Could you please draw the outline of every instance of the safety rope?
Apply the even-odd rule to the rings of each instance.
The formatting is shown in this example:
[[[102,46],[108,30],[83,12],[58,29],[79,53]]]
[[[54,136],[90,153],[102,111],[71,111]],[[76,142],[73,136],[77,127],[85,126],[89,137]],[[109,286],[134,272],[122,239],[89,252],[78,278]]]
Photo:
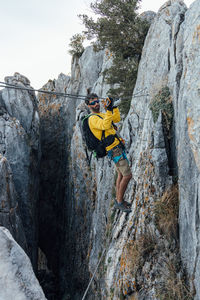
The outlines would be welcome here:
[[[105,247],[100,257],[95,270],[92,277],[91,278],[87,287],[87,289],[86,289],[84,294],[81,300],[85,300],[86,296],[91,285],[97,271],[99,267],[104,255],[106,251],[106,247]],[[108,244],[109,246],[111,242],[113,237],[112,238],[112,234],[108,241]]]
[[[88,95],[78,95],[67,93],[56,92],[39,89],[40,90],[31,88],[16,86],[18,85],[10,84],[5,82],[1,82],[0,80],[0,87],[5,88],[7,88],[19,90],[26,90],[28,91],[41,93],[63,97],[75,99],[85,100],[87,96]],[[146,88],[144,88],[129,96],[123,97],[119,97],[118,100],[124,100],[129,99],[133,97],[139,97],[146,96],[150,95],[148,93],[144,94],[140,94],[146,90]],[[99,97],[100,100],[104,100],[108,97]]]
[[[104,248],[104,249],[99,260],[95,270],[92,277],[91,278],[87,288],[82,298],[82,300],[84,300],[87,294],[93,280],[98,269],[104,255],[106,250],[106,248]]]

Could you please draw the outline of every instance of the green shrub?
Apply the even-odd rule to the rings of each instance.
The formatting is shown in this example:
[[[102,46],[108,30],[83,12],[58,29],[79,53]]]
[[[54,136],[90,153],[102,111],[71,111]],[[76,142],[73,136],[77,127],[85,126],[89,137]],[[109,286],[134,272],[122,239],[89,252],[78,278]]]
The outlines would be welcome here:
[[[75,34],[75,36],[74,34],[70,40],[71,41],[69,45],[70,49],[71,48],[68,52],[73,56],[75,56],[80,57],[84,51],[83,42],[85,38],[82,34]]]
[[[150,109],[152,112],[153,120],[155,124],[157,120],[160,112],[161,111],[163,116],[165,125],[168,131],[169,130],[170,130],[172,124],[174,112],[173,107],[172,101],[172,97],[170,95],[170,91],[168,87],[167,86],[163,87],[153,99],[150,104]]]

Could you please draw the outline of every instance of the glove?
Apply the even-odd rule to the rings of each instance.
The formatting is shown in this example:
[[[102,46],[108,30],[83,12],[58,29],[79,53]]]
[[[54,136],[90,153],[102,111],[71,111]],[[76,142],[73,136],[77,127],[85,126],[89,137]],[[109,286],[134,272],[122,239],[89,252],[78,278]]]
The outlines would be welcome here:
[[[113,109],[113,101],[114,103],[113,98],[107,98],[106,101],[106,109],[110,111],[114,110]]]

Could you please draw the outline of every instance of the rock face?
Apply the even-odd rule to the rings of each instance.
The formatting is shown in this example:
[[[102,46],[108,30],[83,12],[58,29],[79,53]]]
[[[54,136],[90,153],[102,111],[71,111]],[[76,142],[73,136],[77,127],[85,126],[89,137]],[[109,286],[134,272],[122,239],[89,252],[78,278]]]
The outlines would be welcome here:
[[[40,190],[39,245],[46,256],[48,261],[48,266],[59,279],[59,285],[60,295],[63,295],[67,286],[67,292],[76,290],[73,286],[74,283],[79,296],[80,285],[84,279],[89,277],[88,268],[85,261],[83,270],[87,272],[82,278],[76,273],[76,278],[72,277],[72,271],[79,262],[83,263],[82,257],[85,257],[85,251],[87,244],[80,245],[78,255],[80,259],[74,255],[75,246],[76,242],[74,238],[77,229],[77,238],[80,237],[78,228],[83,216],[81,208],[78,213],[80,220],[76,219],[77,215],[73,211],[73,200],[71,200],[71,193],[73,193],[73,186],[72,175],[69,171],[71,164],[71,156],[69,155],[71,146],[71,140],[73,133],[73,129],[76,119],[76,105],[81,102],[74,97],[69,98],[49,96],[43,94],[39,94],[39,108],[41,124],[41,151],[42,149]],[[99,77],[104,57],[104,52],[96,53],[92,51],[92,47],[89,47],[80,59],[74,58],[72,62],[72,75],[70,79],[63,75],[60,75],[57,80],[49,81],[42,89],[76,95],[86,95],[88,87],[92,87]],[[81,232],[89,235],[88,229]],[[90,224],[92,218],[88,218]],[[74,228],[71,228],[72,223]],[[83,238],[84,242],[87,240]]]
[[[61,73],[57,80],[49,81],[42,89],[70,94],[68,98],[38,94],[39,115],[37,109],[37,102],[33,93],[5,89],[0,96],[0,178],[0,223],[9,229],[15,238],[25,250],[27,241],[29,256],[36,265],[36,248],[40,247],[47,261],[42,267],[44,272],[51,271],[57,279],[56,287],[48,299],[81,299],[100,260],[101,261],[87,296],[88,300],[101,299],[133,299],[144,300],[173,299],[200,299],[199,283],[200,279],[199,268],[199,206],[200,174],[199,127],[199,51],[200,36],[199,21],[200,9],[199,0],[195,1],[188,10],[182,1],[172,0],[167,2],[161,7],[150,28],[145,41],[129,113],[123,121],[121,134],[127,142],[128,157],[133,175],[126,192],[124,199],[132,204],[132,212],[128,214],[114,210],[116,172],[114,166],[109,167],[107,157],[97,161],[93,157],[88,167],[80,130],[80,118],[89,111],[83,102],[74,95],[86,95],[87,87],[102,97],[106,96],[110,86],[106,84],[103,71],[112,64],[112,58],[107,51],[93,52],[92,47],[88,47],[80,58],[73,57],[71,79]],[[29,80],[16,73],[14,77],[5,79],[10,83],[15,83],[21,86],[30,86]],[[40,157],[40,149],[39,124],[41,124],[41,147],[40,184],[38,173],[38,164]],[[37,203],[39,212],[38,226],[34,223],[37,219]],[[37,232],[40,240],[37,245]]]
[[[13,181],[11,169],[8,162],[6,158],[0,155],[0,224],[4,224],[6,227],[12,234],[15,238],[15,239],[23,248],[23,249],[27,250],[27,247],[26,240],[22,223],[21,218],[19,214],[18,201]]]
[[[41,126],[41,153],[42,153],[40,171],[39,215],[39,246],[47,258],[48,264],[48,269],[57,277],[59,282],[65,279],[61,275],[63,266],[63,262],[67,259],[64,254],[66,219],[66,207],[68,200],[66,183],[67,179],[67,165],[68,161],[67,150],[69,147],[69,142],[68,129],[70,133],[71,118],[68,99],[61,97],[53,96],[46,94],[38,94],[39,106],[39,110]],[[50,81],[41,89],[57,92],[66,92],[69,84],[69,77],[63,74],[60,74],[57,80]],[[52,291],[55,298],[48,298],[51,299],[58,298],[57,289]],[[48,272],[46,272],[45,277],[48,276]],[[45,273],[45,268],[41,272]],[[75,104],[75,103],[72,104],[72,108]]]
[[[177,104],[176,108],[177,114],[177,124],[176,129],[178,166],[179,172],[180,206],[179,222],[180,224],[180,244],[182,257],[191,278],[194,278],[193,284],[196,291],[196,295],[195,299],[200,299],[200,275],[199,268],[200,262],[199,253],[199,244],[200,232],[199,227],[200,221],[199,216],[200,194],[200,150],[199,146],[200,140],[200,127],[199,123],[200,103],[199,105],[200,96],[199,67],[198,69],[200,50],[200,31],[199,18],[200,12],[199,5],[199,1],[195,1],[185,15],[185,20],[182,29],[182,56],[180,60],[182,63],[182,73],[178,76],[180,77],[179,92],[177,99]]]
[[[78,123],[75,127],[71,145],[71,155],[72,159],[70,170],[72,203],[70,228],[77,238],[78,242],[74,244],[75,263],[78,267],[80,273],[88,268],[81,262],[88,258],[90,272],[93,273],[103,252],[103,261],[95,277],[94,283],[88,295],[88,299],[133,299],[160,299],[164,293],[171,299],[179,294],[178,282],[183,284],[181,288],[181,296],[191,300],[196,292],[195,300],[200,298],[199,287],[199,257],[198,253],[199,227],[199,156],[199,129],[198,125],[199,111],[198,101],[199,95],[198,70],[199,36],[199,1],[195,1],[193,5],[188,10],[182,1],[168,1],[160,9],[150,29],[144,46],[139,68],[137,81],[134,91],[130,111],[124,122],[121,133],[128,142],[129,158],[134,177],[129,184],[125,199],[132,203],[132,212],[128,215],[112,210],[115,172],[114,167],[109,168],[107,158],[98,161],[92,160],[90,169],[84,161],[85,156]],[[106,94],[108,88],[100,74],[92,90],[102,96]],[[180,202],[179,210],[180,246],[180,253],[177,231],[177,209],[178,197]],[[173,202],[176,207],[176,212],[170,215],[168,208],[169,201]],[[83,104],[77,108],[77,117],[82,114],[85,108]],[[185,266],[187,271],[188,279],[183,283]],[[75,295],[71,292],[75,299],[81,299],[81,293]],[[83,258],[78,257],[79,252],[84,254]],[[171,221],[166,219],[166,215],[171,216]],[[76,276],[76,272],[72,272],[72,278]],[[171,285],[176,286],[172,293]],[[81,73],[80,62],[77,67]],[[158,109],[155,99],[160,105]]]
[[[39,172],[40,150],[39,127],[39,116],[37,108],[37,101],[34,92],[22,90],[5,88],[1,91],[0,110],[0,152],[9,162],[12,173],[13,181],[18,198],[14,201],[16,206],[18,205],[25,233],[27,245],[27,252],[32,262],[35,269],[37,264],[37,208],[39,185]],[[30,87],[30,83],[28,79],[16,72],[14,76],[5,78],[6,82],[23,88]],[[6,226],[3,222],[1,225]]]
[[[28,257],[19,245],[15,241],[12,237],[9,231],[5,227],[0,227],[0,283],[0,299],[5,300],[31,300],[29,299],[37,300],[41,300],[46,299],[40,286],[34,274],[31,263]]]

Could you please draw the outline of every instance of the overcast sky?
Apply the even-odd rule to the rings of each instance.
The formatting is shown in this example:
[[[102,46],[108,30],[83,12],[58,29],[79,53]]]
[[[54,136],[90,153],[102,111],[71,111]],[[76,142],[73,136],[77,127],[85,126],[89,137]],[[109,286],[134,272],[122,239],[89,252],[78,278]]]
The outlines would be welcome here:
[[[0,37],[1,41],[0,50],[0,81],[4,81],[4,77],[13,75],[17,71],[30,79],[31,85],[35,88],[40,88],[50,79],[56,79],[60,73],[70,74],[71,57],[68,53],[67,50],[70,39],[75,33],[80,33],[84,28],[80,20],[76,15],[85,13],[89,15],[90,11],[89,5],[93,0],[0,0]],[[161,5],[165,4],[166,0],[142,0],[141,11],[150,10],[157,12]],[[185,0],[186,5],[189,6],[194,0]]]

